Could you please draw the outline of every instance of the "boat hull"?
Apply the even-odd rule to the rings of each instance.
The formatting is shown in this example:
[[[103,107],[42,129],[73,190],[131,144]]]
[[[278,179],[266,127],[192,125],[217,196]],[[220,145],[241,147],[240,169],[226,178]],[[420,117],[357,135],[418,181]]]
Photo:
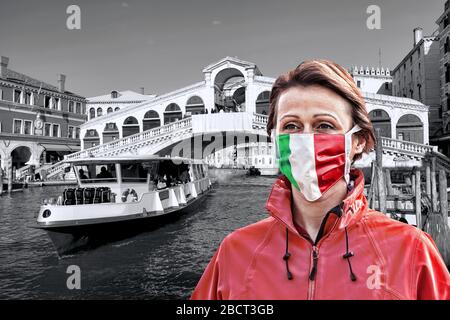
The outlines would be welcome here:
[[[209,189],[188,202],[185,206],[170,209],[159,215],[154,215],[142,216],[142,213],[136,214],[134,218],[125,220],[105,222],[101,222],[93,224],[89,224],[66,226],[39,226],[40,229],[46,230],[59,256],[69,255],[81,251],[93,249],[108,243],[129,238],[144,232],[154,230],[169,222],[173,221],[186,214],[196,211],[202,204],[211,190]]]

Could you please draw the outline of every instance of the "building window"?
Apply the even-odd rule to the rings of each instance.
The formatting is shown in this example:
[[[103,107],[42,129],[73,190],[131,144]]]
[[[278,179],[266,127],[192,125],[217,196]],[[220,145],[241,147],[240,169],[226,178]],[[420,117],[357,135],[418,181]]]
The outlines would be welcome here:
[[[113,111],[112,107],[108,107],[107,112],[107,114],[109,114],[113,112]]]
[[[32,135],[32,121],[28,120],[24,120],[24,129],[23,133],[27,135]]]
[[[22,132],[22,120],[20,119],[14,119],[13,124],[13,133],[16,134],[21,134]]]
[[[449,37],[446,37],[444,48],[444,53],[450,52],[449,51],[450,40]]]
[[[98,107],[100,108],[97,108],[97,117],[103,116],[102,115],[102,108]]]
[[[121,108],[117,107],[113,110],[115,111],[119,111],[120,109]]]
[[[82,110],[81,109],[81,104],[82,103],[78,102],[76,104],[76,113],[79,113],[80,114]]]
[[[1,88],[0,91],[0,100],[3,100],[3,92]]]
[[[52,136],[55,137],[59,137],[60,135],[59,124],[53,124],[52,129]]]
[[[47,123],[45,123],[44,126],[44,136],[50,136],[51,130],[51,124]]]
[[[15,89],[14,92],[14,102],[17,103],[21,103],[21,90],[19,90]]]
[[[73,126],[69,126],[68,129],[68,133],[67,137],[70,138],[74,138],[74,128]]]
[[[90,119],[94,119],[95,117],[95,109],[94,108],[90,108],[89,112],[90,114]]]
[[[50,108],[51,102],[51,97],[49,96],[45,96],[44,99],[44,107],[46,108]]]
[[[73,101],[69,101],[68,104],[68,112],[69,112],[73,113],[74,111],[74,103]]]
[[[385,90],[389,90],[389,84],[387,81],[385,84]]]
[[[75,130],[75,139],[80,139],[80,129],[78,126]]]
[[[54,109],[59,110],[60,110],[60,99],[58,98],[54,98]]]
[[[30,105],[31,105],[31,92],[26,92],[24,98],[25,96],[25,100],[24,103]]]
[[[450,82],[450,65],[448,64],[445,65],[446,69],[445,74],[446,83]]]
[[[360,88],[361,88],[361,81],[359,80],[357,80],[357,87]]]

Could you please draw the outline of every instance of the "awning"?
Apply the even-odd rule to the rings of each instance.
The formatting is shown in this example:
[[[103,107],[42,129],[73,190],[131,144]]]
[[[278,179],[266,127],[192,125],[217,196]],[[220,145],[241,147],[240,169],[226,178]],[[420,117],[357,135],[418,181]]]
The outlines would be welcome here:
[[[80,146],[69,145],[63,144],[47,144],[41,143],[40,145],[45,148],[46,151],[67,151],[71,152],[80,151]]]

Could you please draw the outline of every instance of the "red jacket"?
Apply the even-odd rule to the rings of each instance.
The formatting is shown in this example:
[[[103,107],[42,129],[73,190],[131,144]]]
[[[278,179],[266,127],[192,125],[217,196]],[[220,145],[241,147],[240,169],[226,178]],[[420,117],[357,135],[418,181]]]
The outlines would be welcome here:
[[[394,220],[379,212],[369,209],[363,192],[364,180],[362,171],[353,169],[351,173],[354,186],[342,203],[330,211],[324,219],[318,238],[318,242],[314,244],[304,231],[294,225],[291,210],[291,190],[289,182],[284,178],[279,178],[274,184],[266,205],[271,217],[235,231],[225,238],[207,267],[192,295],[191,299],[441,299],[450,300],[450,275],[433,241],[429,235],[412,226]]]

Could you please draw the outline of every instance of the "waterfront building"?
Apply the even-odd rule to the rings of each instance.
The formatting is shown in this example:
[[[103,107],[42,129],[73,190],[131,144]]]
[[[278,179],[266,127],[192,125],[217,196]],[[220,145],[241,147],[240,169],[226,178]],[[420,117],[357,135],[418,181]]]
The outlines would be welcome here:
[[[86,98],[66,90],[65,86],[66,76],[59,73],[57,80],[59,85],[55,86],[13,70],[9,68],[9,58],[2,56],[1,61],[0,84],[0,167],[5,171],[13,169],[15,177],[20,178],[21,173],[33,166],[39,171],[50,165],[63,159],[63,156],[80,150],[80,127],[86,120]]]
[[[450,2],[447,0],[444,6],[444,11],[436,22],[439,27],[439,33],[438,37],[439,41],[440,58],[439,63],[440,89],[440,96],[439,94],[442,112],[442,121],[441,125],[438,129],[436,136],[432,138],[432,142],[437,145],[442,152],[448,156],[450,156],[450,29],[449,25],[450,13]]]
[[[377,94],[392,95],[392,77],[389,68],[379,67],[378,68],[365,66],[367,67],[359,66],[361,67],[353,66],[349,71],[358,87],[362,92],[377,93]]]
[[[413,47],[393,70],[392,95],[399,97],[406,97],[420,102],[429,107],[429,136],[433,138],[438,135],[442,125],[442,113],[440,97],[440,86],[439,63],[440,58],[439,49],[439,38],[434,35],[424,37],[422,28],[415,28],[413,34]],[[418,128],[421,125],[418,120],[411,118],[410,126],[417,125]],[[396,138],[401,138],[405,139],[405,136]]]

